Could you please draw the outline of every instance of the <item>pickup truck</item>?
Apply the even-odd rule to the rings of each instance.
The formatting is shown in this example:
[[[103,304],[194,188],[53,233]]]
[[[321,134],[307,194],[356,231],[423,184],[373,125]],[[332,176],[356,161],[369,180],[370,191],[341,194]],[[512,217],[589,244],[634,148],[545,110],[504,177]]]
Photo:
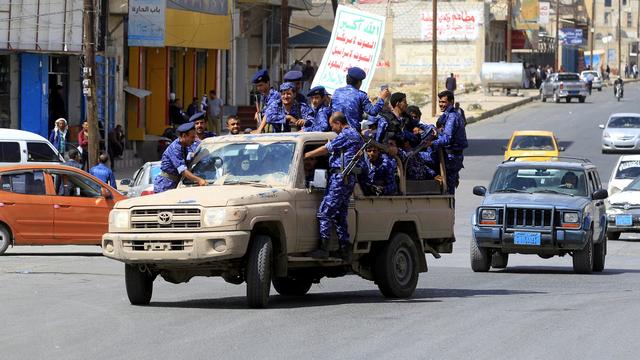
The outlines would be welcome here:
[[[188,282],[193,276],[220,276],[229,283],[240,284],[245,283],[248,306],[258,308],[267,306],[272,282],[277,293],[290,296],[303,295],[324,277],[338,277],[354,273],[366,279],[375,281],[384,296],[395,298],[409,297],[415,292],[419,272],[427,272],[426,252],[439,259],[441,253],[451,253],[453,248],[454,200],[437,181],[406,181],[402,164],[398,161],[399,194],[392,196],[365,196],[357,184],[348,211],[348,222],[353,254],[349,263],[334,257],[323,260],[308,258],[307,253],[317,248],[319,236],[316,214],[324,192],[328,157],[318,158],[314,169],[305,168],[303,154],[326,143],[334,137],[335,133],[284,133],[270,134],[223,136],[204,140],[199,147],[191,168],[193,173],[208,180],[209,186],[194,186],[184,179],[178,188],[162,193],[118,202],[110,214],[109,231],[102,238],[103,255],[125,263],[125,285],[130,302],[135,305],[147,305],[151,300],[154,279],[159,275],[170,283]],[[337,240],[334,235],[331,248],[337,249]]]
[[[568,104],[572,98],[577,98],[580,103],[584,103],[586,98],[589,94],[586,82],[581,79],[579,74],[575,73],[551,73],[541,85],[540,90],[540,100],[545,103],[547,98],[551,98],[557,104],[563,97]]]

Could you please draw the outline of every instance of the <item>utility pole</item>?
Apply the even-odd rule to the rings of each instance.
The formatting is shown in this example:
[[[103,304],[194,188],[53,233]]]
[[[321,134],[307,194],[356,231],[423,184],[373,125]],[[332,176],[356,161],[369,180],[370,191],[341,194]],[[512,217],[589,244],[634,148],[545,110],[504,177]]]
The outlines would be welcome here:
[[[280,49],[281,65],[280,78],[282,82],[283,78],[288,64],[287,54],[288,46],[288,37],[289,17],[288,0],[282,0],[281,5],[281,40]]]
[[[88,159],[89,167],[95,165],[98,161],[100,137],[97,116],[96,95],[95,72],[95,11],[94,0],[83,0],[83,53],[84,57],[83,78],[83,93],[86,98],[87,111],[86,116],[86,120],[88,124]]]
[[[559,53],[560,49],[559,45],[559,30],[560,8],[560,0],[556,0],[556,6],[555,33],[555,64],[556,68],[555,70],[556,72],[560,72],[560,64],[559,62],[560,58]]]
[[[438,99],[437,95],[438,91],[437,86],[437,18],[437,0],[432,0],[432,83],[431,85],[432,89],[431,93],[432,103],[432,117],[435,117],[437,112],[437,105]]]
[[[594,48],[595,26],[595,18],[596,20],[595,13],[595,0],[592,0],[592,3],[591,16],[589,20],[589,31],[588,29],[590,36],[589,40],[590,42],[590,64],[591,70],[594,70]]]
[[[617,52],[618,66],[618,74],[620,77],[622,73],[621,56],[621,6],[621,0],[618,0],[618,23],[617,30],[618,48]]]
[[[508,0],[507,17],[506,40],[506,63],[510,63],[512,59],[512,14],[513,10],[512,6],[512,0]]]

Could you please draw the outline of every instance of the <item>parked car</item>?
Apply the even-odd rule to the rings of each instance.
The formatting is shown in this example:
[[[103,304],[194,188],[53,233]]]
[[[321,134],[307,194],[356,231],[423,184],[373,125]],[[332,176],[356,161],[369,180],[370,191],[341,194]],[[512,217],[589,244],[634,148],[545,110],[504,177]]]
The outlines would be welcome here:
[[[533,161],[541,161],[550,159],[559,156],[559,152],[566,150],[559,146],[556,138],[552,131],[515,131],[512,135],[507,146],[503,147],[504,153],[504,161],[512,157],[526,157],[526,160]]]
[[[88,173],[70,166],[57,164],[33,165],[12,165],[0,168],[0,254],[4,253],[10,245],[100,245],[102,235],[107,232],[109,212],[117,201],[125,199],[118,191]]]
[[[588,93],[587,84],[579,78],[581,77],[576,73],[554,73],[549,75],[545,81],[541,84],[540,91],[540,100],[545,103],[547,98],[552,98],[554,102],[558,103],[563,97],[568,104],[573,98],[578,98],[580,103],[584,103]]]
[[[586,76],[589,74],[593,75],[592,89],[597,89],[598,91],[602,91],[603,81],[602,76],[598,71],[592,70],[585,70],[580,73],[580,78],[586,83],[587,81]]]
[[[621,233],[636,233],[640,232],[640,177],[636,177],[635,179],[620,191],[608,198],[607,215],[608,224],[607,229],[607,238],[611,240],[619,240]]]
[[[27,131],[12,129],[0,129],[0,166],[11,166],[19,164],[52,163],[64,163],[64,159],[50,142],[40,135]]]
[[[608,184],[608,192],[610,196],[617,193],[629,185],[636,177],[640,176],[640,155],[621,155],[619,158],[611,174]]]
[[[153,180],[160,174],[160,161],[155,161],[153,162],[147,162],[134,173],[133,179],[122,179],[119,185],[128,186],[128,189],[126,195],[129,197],[134,197],[154,194]]]
[[[602,153],[623,152],[636,152],[640,150],[640,113],[613,113],[609,118],[606,124],[600,124],[599,127],[603,129],[602,138]]]
[[[604,202],[608,195],[606,190],[601,188],[600,178],[595,166],[587,160],[580,162],[562,157],[560,162],[525,162],[507,161],[499,165],[489,188],[477,185],[473,190],[473,194],[485,197],[472,218],[472,234],[470,258],[473,271],[485,272],[492,268],[506,268],[510,253],[536,254],[543,258],[568,255],[573,256],[573,268],[576,273],[588,273],[604,270],[606,251],[606,212]]]

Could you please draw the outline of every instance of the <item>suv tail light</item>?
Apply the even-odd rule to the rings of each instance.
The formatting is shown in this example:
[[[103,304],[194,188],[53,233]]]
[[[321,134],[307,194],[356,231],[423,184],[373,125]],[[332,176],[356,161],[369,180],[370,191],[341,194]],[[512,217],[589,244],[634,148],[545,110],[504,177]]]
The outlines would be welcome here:
[[[564,84],[562,83],[559,84],[559,89],[563,89],[564,88]]]

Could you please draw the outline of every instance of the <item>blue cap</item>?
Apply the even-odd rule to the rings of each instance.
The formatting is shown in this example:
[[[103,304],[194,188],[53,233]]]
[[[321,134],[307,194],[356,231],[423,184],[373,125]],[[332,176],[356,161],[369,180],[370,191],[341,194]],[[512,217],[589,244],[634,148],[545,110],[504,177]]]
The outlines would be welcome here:
[[[279,89],[280,91],[291,90],[295,90],[296,88],[295,84],[291,82],[286,82],[281,84]]]
[[[358,67],[352,67],[348,69],[348,75],[352,78],[356,80],[364,80],[366,77],[366,72],[362,69]]]
[[[192,122],[194,122],[198,120],[203,119],[205,118],[206,112],[198,112],[196,113],[190,117],[189,121]]]
[[[194,129],[195,125],[195,123],[193,122],[187,122],[177,127],[176,131],[180,134],[186,133]]]
[[[257,71],[254,75],[252,79],[252,84],[256,84],[260,82],[267,82],[270,80],[268,71],[266,69],[262,69]]]
[[[293,70],[286,73],[285,74],[283,78],[283,80],[288,82],[297,81],[301,81],[303,76],[302,72],[301,71]]]
[[[317,95],[324,96],[327,94],[325,88],[322,86],[317,86],[310,89],[308,95],[307,93],[307,97],[311,97]]]

